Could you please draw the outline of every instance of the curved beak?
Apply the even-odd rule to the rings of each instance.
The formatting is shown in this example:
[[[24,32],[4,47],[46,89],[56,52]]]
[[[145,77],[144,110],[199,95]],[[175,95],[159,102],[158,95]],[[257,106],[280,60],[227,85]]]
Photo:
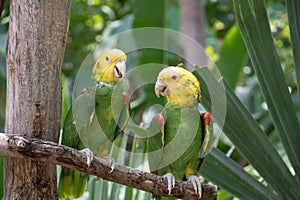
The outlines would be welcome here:
[[[125,76],[126,70],[126,61],[123,59],[118,59],[118,60],[114,68],[113,76],[119,78],[123,78]]]
[[[157,82],[156,80],[155,89],[155,93],[157,97],[160,97],[160,95],[164,96],[168,96],[170,94],[168,86],[167,86],[163,80],[164,79],[158,78]]]

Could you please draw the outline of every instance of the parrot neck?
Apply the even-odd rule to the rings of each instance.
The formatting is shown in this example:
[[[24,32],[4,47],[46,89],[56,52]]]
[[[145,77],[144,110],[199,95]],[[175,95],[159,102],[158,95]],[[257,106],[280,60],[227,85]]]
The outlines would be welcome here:
[[[99,79],[99,80],[94,78],[93,75],[91,80],[90,85],[94,85],[92,86],[99,84],[103,84],[101,85],[112,87],[116,85],[117,82],[118,84],[118,81],[110,81]]]
[[[116,83],[120,81],[121,79],[122,78],[117,78],[112,75],[108,75],[107,73],[93,73],[92,78],[93,79],[97,81],[105,82],[110,83]]]
[[[180,95],[181,94],[175,94],[171,92],[169,96],[167,96],[167,102],[173,105],[182,107],[185,106],[194,106],[198,104],[198,100],[194,95],[186,94],[184,93]]]

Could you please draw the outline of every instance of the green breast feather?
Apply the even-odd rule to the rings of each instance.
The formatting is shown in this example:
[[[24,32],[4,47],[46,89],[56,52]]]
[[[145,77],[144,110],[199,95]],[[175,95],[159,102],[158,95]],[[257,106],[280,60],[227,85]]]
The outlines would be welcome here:
[[[128,107],[124,104],[123,89],[121,88],[114,91],[114,86],[104,86],[100,87],[90,86],[76,98],[66,117],[63,129],[62,144],[80,150],[87,147],[91,149],[93,153],[99,156],[108,155],[111,146],[114,139],[127,122],[129,115]],[[80,197],[86,189],[88,176],[81,172],[63,168],[60,178],[59,189],[59,195],[61,198],[72,197]]]
[[[166,116],[166,120],[164,128],[164,133],[157,134],[150,138],[149,137],[148,144],[149,152],[157,151],[159,148],[159,144],[162,151],[156,154],[160,158],[155,158],[153,161],[149,160],[150,170],[152,171],[156,171],[158,175],[164,175],[165,173],[172,172],[176,179],[181,180],[185,177],[190,175],[196,173],[198,167],[199,161],[199,154],[202,140],[200,114],[198,110],[198,106],[184,107],[175,106],[168,103],[165,107]]]

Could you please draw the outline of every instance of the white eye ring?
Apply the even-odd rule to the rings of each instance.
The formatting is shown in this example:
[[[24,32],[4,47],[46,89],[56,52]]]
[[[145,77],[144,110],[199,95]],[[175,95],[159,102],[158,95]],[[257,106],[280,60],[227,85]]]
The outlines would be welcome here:
[[[178,80],[178,76],[176,75],[172,75],[171,78],[172,81],[174,81]]]
[[[106,55],[105,60],[108,62],[110,62],[110,58],[107,56]]]

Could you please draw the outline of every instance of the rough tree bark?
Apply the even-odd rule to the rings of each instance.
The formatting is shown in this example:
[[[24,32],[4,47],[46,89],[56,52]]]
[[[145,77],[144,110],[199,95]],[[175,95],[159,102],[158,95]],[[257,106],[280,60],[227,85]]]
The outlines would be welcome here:
[[[49,0],[45,1],[35,0],[30,1],[24,0],[11,0],[10,11],[10,17],[7,47],[7,96],[5,132],[8,134],[13,133],[20,133],[30,137],[34,137],[57,142],[60,128],[61,107],[60,103],[61,85],[60,79],[61,71],[61,66],[65,49],[69,23],[70,5],[70,0],[61,1],[59,0]],[[21,158],[5,157],[5,174],[4,180],[5,184],[4,195],[4,199],[57,199],[56,178],[56,169],[55,165]]]

